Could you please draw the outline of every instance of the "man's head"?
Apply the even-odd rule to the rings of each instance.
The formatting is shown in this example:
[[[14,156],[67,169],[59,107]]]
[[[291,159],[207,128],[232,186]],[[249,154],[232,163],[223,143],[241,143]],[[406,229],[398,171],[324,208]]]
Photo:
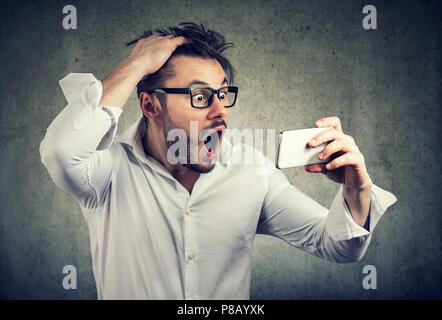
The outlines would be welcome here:
[[[218,32],[206,29],[193,23],[183,23],[178,27],[171,27],[167,30],[163,29],[155,30],[157,36],[184,36],[189,42],[177,47],[165,64],[156,72],[145,77],[137,84],[137,92],[140,104],[148,129],[149,146],[154,145],[156,149],[161,150],[163,160],[167,151],[174,141],[167,141],[167,135],[171,129],[181,129],[186,133],[187,143],[186,167],[199,172],[209,172],[213,167],[217,145],[208,152],[203,141],[191,141],[191,123],[197,124],[198,138],[202,132],[206,133],[208,128],[212,128],[218,131],[220,138],[221,130],[226,128],[231,108],[226,108],[225,92],[214,95],[209,108],[193,108],[191,94],[176,94],[153,92],[154,89],[163,88],[185,88],[208,87],[218,89],[232,84],[234,79],[234,70],[227,58],[223,56],[222,52],[233,44],[226,43],[223,36]],[[141,38],[148,37],[154,33],[148,30]],[[128,43],[128,45],[137,42],[140,38]],[[208,157],[202,158],[199,156],[206,153]],[[194,95],[193,100],[202,98]],[[191,160],[197,158],[197,162]]]

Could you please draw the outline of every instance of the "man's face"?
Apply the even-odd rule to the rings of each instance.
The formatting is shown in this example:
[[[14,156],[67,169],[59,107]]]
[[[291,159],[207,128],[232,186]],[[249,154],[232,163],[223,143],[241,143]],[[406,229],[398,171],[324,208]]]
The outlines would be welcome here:
[[[169,147],[175,143],[174,141],[167,141],[167,133],[171,130],[176,128],[184,130],[187,136],[187,160],[185,166],[193,170],[204,173],[213,169],[218,151],[219,143],[221,142],[223,130],[226,128],[230,112],[230,108],[223,107],[225,103],[222,103],[215,94],[212,104],[207,108],[201,109],[192,107],[189,94],[167,94],[167,107],[163,109],[163,129],[166,147]],[[175,77],[167,80],[164,87],[171,88],[210,87],[216,89],[228,85],[225,73],[219,62],[214,59],[208,60],[192,57],[179,56],[174,58],[171,62],[173,65],[175,73]],[[194,127],[197,123],[197,135],[191,133],[191,122]],[[203,143],[208,140],[204,138],[210,133],[212,140],[207,144]]]

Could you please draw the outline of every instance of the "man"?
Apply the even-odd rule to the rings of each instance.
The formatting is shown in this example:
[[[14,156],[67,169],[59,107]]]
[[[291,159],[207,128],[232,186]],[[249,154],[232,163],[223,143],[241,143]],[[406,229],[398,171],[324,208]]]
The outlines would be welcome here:
[[[319,127],[334,127],[317,135],[309,144],[315,146],[330,142],[323,151],[323,158],[335,158],[328,163],[305,166],[308,172],[320,172],[342,185],[330,209],[326,209],[291,185],[281,171],[273,168],[270,174],[257,174],[256,165],[231,161],[239,152],[255,150],[243,144],[233,145],[222,138],[238,91],[233,85],[233,68],[222,53],[228,46],[221,34],[192,23],[186,23],[168,30],[158,30],[156,37],[149,32],[139,39],[130,55],[101,82],[89,74],[71,74],[59,81],[69,104],[50,125],[40,147],[41,159],[56,184],[77,199],[89,227],[93,268],[99,299],[249,299],[253,239],[257,233],[274,235],[296,247],[322,258],[341,263],[356,262],[363,256],[369,244],[374,227],[387,208],[397,200],[394,196],[373,184],[365,166],[364,159],[352,137],[344,134],[337,117],[322,118],[315,124]],[[115,138],[118,119],[129,96],[136,86],[143,116],[121,136]],[[184,131],[187,144],[185,157],[181,152],[178,163],[169,152],[173,143],[168,135],[174,129]],[[215,146],[207,147],[209,133],[216,141]],[[197,139],[190,134],[197,129]],[[261,161],[270,162],[261,154]],[[226,161],[219,161],[221,154]]]

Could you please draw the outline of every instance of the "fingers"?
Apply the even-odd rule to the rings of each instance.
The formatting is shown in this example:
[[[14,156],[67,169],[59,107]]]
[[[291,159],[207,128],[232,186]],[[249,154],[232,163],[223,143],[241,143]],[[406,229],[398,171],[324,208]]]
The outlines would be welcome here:
[[[337,169],[344,166],[351,165],[361,166],[364,162],[364,158],[362,154],[356,153],[345,153],[332,161],[328,163],[323,163],[308,165],[304,166],[305,170],[312,173],[325,173],[331,170]]]
[[[351,165],[361,165],[365,162],[364,161],[362,154],[358,153],[346,153],[341,156],[326,164],[325,168],[328,170],[333,170],[344,166]]]
[[[177,37],[173,35],[162,36],[152,35],[151,35],[145,38],[139,40],[144,40],[163,39],[167,39],[172,40],[172,39],[176,42],[177,46],[178,46],[185,43],[189,43],[192,41],[182,36],[179,36]]]
[[[355,144],[355,142],[352,136],[348,135],[345,134],[339,131],[334,128],[331,128],[321,132],[312,138],[308,143],[310,147],[316,147],[324,143],[335,140],[340,139],[341,139],[351,144]]]
[[[334,154],[338,152],[348,153],[349,152],[359,152],[359,150],[355,144],[353,144],[349,141],[347,141],[343,139],[337,139],[327,145],[318,155],[317,157],[319,160],[323,160],[328,158]]]
[[[326,171],[325,164],[323,163],[318,163],[320,164],[305,165],[304,167],[306,171],[313,173],[319,173],[324,172]]]
[[[316,147],[324,143],[337,138],[341,135],[336,129],[332,128],[331,128],[324,131],[323,131],[312,138],[308,143],[310,147]]]
[[[342,132],[342,128],[341,125],[340,120],[338,117],[334,116],[332,117],[328,117],[319,119],[315,124],[318,128],[327,127],[332,127],[337,130],[337,131]]]
[[[149,37],[145,38],[139,40],[137,44],[138,47],[135,47],[139,50],[143,50],[143,48],[150,48],[153,46],[157,46],[170,48],[170,50],[174,50],[179,46],[186,43],[190,43],[192,41],[182,36],[176,37],[173,35],[162,36],[150,35]]]
[[[185,44],[193,42],[189,39],[182,36],[178,36],[180,37],[176,37],[175,40],[177,44],[177,46],[178,46]]]

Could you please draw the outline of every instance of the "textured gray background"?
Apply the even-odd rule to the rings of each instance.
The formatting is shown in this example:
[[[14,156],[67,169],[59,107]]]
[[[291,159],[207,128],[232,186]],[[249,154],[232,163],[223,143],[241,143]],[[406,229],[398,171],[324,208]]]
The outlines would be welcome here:
[[[251,299],[346,299],[441,298],[441,125],[441,62],[440,9],[437,1],[230,1],[162,1],[126,1],[2,2],[0,14],[1,175],[0,297],[10,299],[96,299],[96,294],[91,265],[87,227],[77,203],[54,185],[40,161],[38,148],[47,128],[66,103],[57,81],[70,72],[91,72],[101,80],[131,52],[123,45],[146,29],[177,24],[182,21],[196,21],[221,32],[236,46],[228,53],[237,71],[237,84],[240,88],[239,106],[232,111],[229,128],[271,128],[279,130],[310,127],[321,117],[336,115],[341,118],[344,131],[353,136],[365,156],[368,170],[376,184],[394,193],[400,201],[389,209],[376,228],[372,242],[362,262],[346,265],[337,265],[306,254],[274,238],[258,235],[255,244]],[[306,173],[302,167],[284,170],[292,183],[326,207],[330,205],[339,187],[322,176]],[[118,134],[122,132],[139,117],[140,111],[133,93],[120,120]],[[362,7],[366,4],[374,4],[378,11],[378,31],[365,31],[362,27]],[[67,291],[62,288],[62,267],[68,264],[76,265],[78,273],[78,289]],[[378,289],[367,291],[362,288],[362,268],[368,264],[376,265],[378,274]],[[74,4],[78,12],[78,30],[62,29],[62,6]]]

